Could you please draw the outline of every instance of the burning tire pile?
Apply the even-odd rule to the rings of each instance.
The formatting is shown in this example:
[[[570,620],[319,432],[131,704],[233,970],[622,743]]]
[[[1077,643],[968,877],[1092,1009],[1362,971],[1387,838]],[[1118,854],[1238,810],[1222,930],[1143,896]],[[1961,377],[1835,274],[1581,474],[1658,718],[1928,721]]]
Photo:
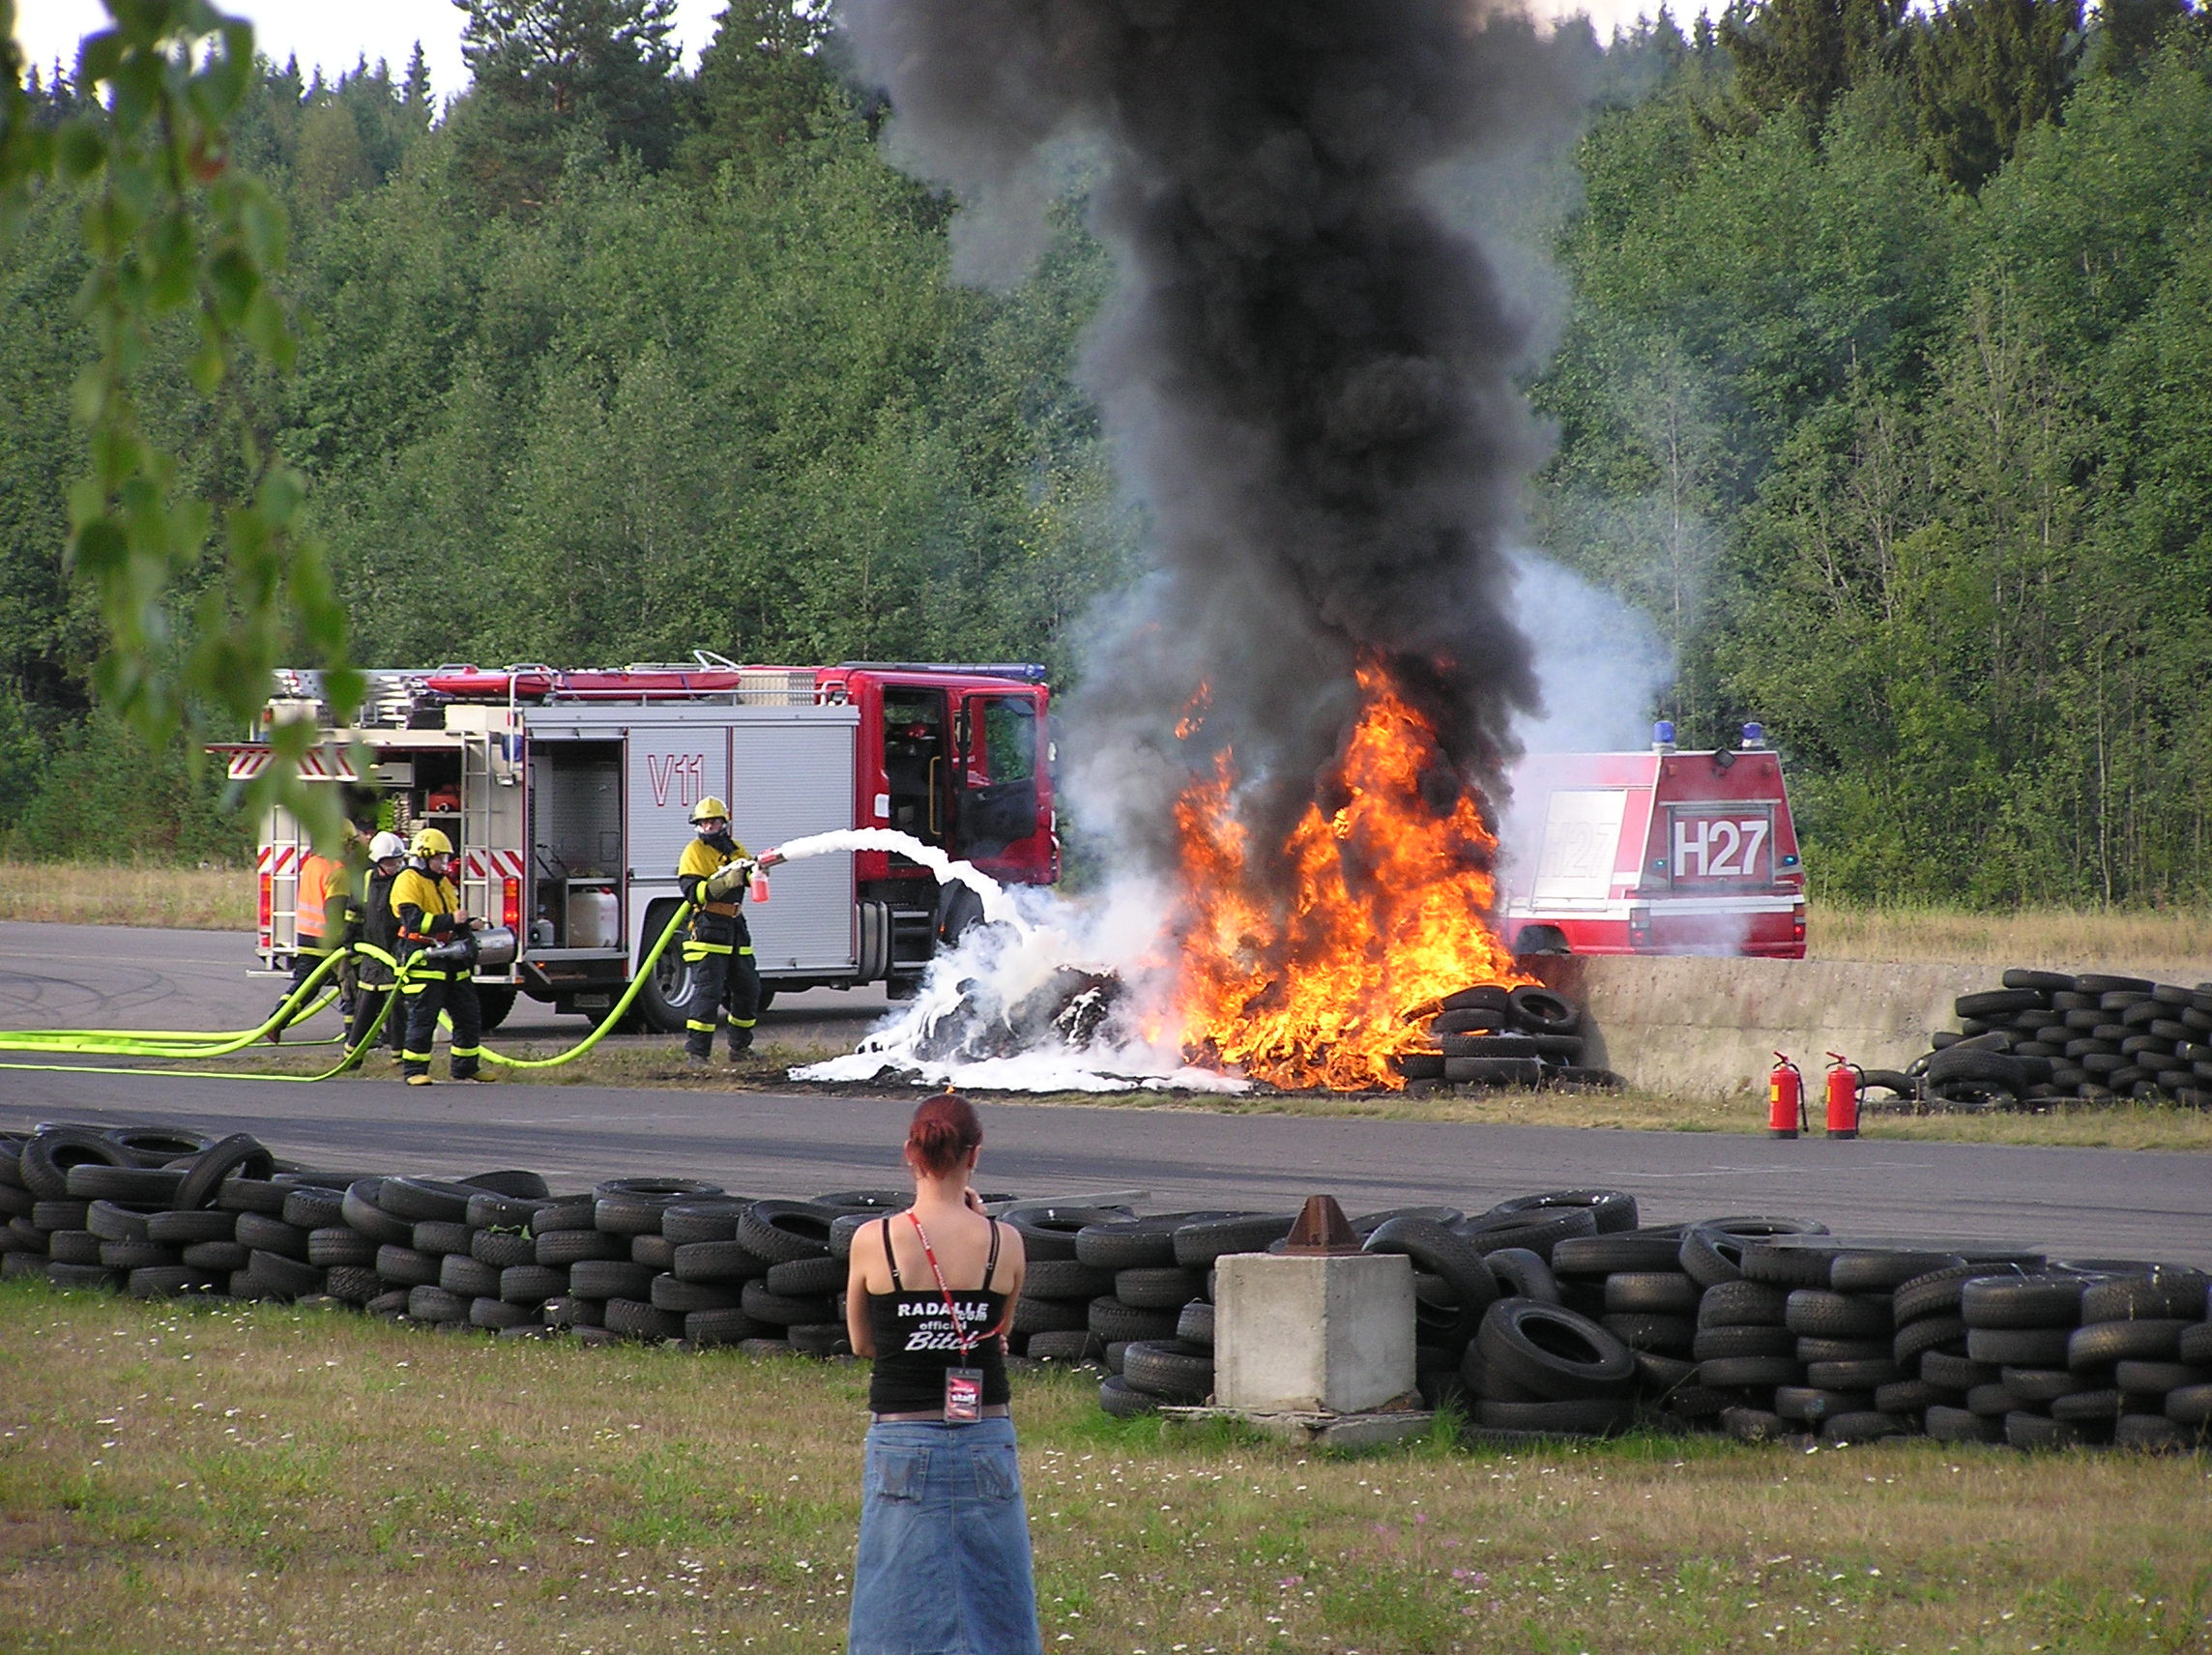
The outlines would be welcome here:
[[[1810,1220],[1727,1217],[1690,1225],[1640,1227],[1633,1196],[1606,1190],[1526,1195],[1469,1219],[1449,1208],[1411,1209],[1353,1221],[1369,1251],[1406,1253],[1415,1267],[1417,1385],[1425,1403],[1455,1402],[1484,1437],[1612,1435],[1638,1425],[1726,1433],[1743,1440],[1862,1441],[1911,1435],[2026,1447],[2106,1444],[2163,1450],[2201,1447],[2212,1437],[2212,1275],[2147,1262],[2052,1260],[2020,1250],[1839,1238]],[[1091,1329],[1113,1375],[1101,1384],[1101,1406],[1118,1416],[1207,1401],[1212,1387],[1210,1301],[1143,1311],[1127,1302],[1118,1274],[1116,1295],[1092,1300]],[[1110,1219],[1074,1233],[1076,1259],[1176,1258],[1185,1285],[1207,1286],[1204,1270],[1233,1234],[1245,1246],[1273,1245],[1290,1231],[1291,1216],[1193,1214]],[[1123,1266],[1148,1301],[1170,1287],[1166,1265]]]
[[[1583,1008],[1545,987],[1478,985],[1446,996],[1421,1020],[1436,1051],[1400,1055],[1393,1063],[1412,1090],[1458,1085],[1481,1088],[1530,1088],[1551,1085],[1618,1088],[1623,1084],[1616,1074],[1584,1064],[1586,1042]]]
[[[1984,1109],[2032,1108],[2055,1102],[2105,1104],[2129,1100],[2212,1109],[2212,982],[2184,987],[2126,976],[2005,971],[1999,989],[1962,996],[1953,1003],[1961,1027],[1935,1035],[1934,1049],[1904,1071],[1867,1071],[1867,1087],[1884,1089],[1915,1107]]]

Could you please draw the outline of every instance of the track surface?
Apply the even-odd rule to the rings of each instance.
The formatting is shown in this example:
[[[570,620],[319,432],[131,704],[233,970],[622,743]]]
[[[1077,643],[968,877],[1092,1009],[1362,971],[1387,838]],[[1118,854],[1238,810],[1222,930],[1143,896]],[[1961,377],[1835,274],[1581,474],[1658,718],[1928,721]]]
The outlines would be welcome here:
[[[2212,1155],[1926,1144],[1790,1142],[1733,1136],[1219,1115],[1173,1108],[1058,1108],[1001,1103],[985,1106],[984,1184],[1029,1195],[1144,1189],[1153,1206],[1285,1205],[1325,1190],[1353,1211],[1426,1201],[1477,1208],[1512,1193],[1600,1184],[1634,1191],[1650,1222],[1732,1213],[1790,1213],[1866,1236],[1942,1237],[2047,1247],[2064,1256],[2154,1258],[2212,1266]],[[0,1128],[60,1118],[253,1131],[283,1154],[332,1168],[449,1173],[525,1165],[572,1187],[605,1176],[657,1173],[706,1176],[746,1195],[800,1194],[899,1183],[897,1147],[912,1098],[658,1091],[577,1087],[402,1087],[392,1081],[333,1082],[306,1088],[244,1081],[0,1072]],[[241,939],[199,934],[0,924],[0,1022],[9,1027],[242,1027],[275,999],[273,979],[241,977],[249,952]],[[834,1024],[813,1005],[779,1006],[770,1019],[789,1029],[861,1031],[870,1012],[848,998]],[[507,1034],[579,1036],[580,1021],[549,1018],[526,1002]]]

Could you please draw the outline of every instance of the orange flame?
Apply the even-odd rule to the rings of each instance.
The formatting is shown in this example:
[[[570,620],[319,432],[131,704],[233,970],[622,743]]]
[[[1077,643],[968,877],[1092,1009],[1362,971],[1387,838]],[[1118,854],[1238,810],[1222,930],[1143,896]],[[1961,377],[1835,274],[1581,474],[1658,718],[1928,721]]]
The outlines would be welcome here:
[[[1402,697],[1380,666],[1370,663],[1357,671],[1365,703],[1338,777],[1350,800],[1329,818],[1311,805],[1284,847],[1295,888],[1287,905],[1263,889],[1245,828],[1234,814],[1235,763],[1225,750],[1210,774],[1187,787],[1176,809],[1184,910],[1176,1005],[1186,1049],[1282,1087],[1342,1090],[1403,1087],[1389,1059],[1428,1044],[1408,1015],[1469,984],[1528,982],[1487,919],[1496,893],[1490,868],[1496,842],[1467,791],[1443,813],[1422,798],[1419,778],[1445,764],[1431,724]]]

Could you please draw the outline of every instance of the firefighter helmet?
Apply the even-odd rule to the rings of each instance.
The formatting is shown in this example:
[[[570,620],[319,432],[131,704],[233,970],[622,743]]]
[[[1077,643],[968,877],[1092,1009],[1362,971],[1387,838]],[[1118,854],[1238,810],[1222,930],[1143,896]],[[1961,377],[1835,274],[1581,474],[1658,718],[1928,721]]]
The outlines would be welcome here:
[[[391,858],[404,857],[407,853],[406,842],[396,833],[388,830],[377,832],[369,842],[368,854],[371,860],[380,862]]]
[[[452,854],[453,846],[449,836],[442,830],[432,828],[424,828],[416,831],[411,848],[412,854],[418,857]]]
[[[713,796],[709,796],[701,798],[690,811],[689,820],[693,825],[709,820],[728,820],[730,815],[729,808],[725,801]]]

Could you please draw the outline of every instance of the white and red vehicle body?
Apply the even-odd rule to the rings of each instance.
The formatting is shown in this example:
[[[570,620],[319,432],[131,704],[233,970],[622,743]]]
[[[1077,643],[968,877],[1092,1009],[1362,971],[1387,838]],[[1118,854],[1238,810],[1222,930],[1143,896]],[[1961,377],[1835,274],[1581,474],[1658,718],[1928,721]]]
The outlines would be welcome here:
[[[436,826],[455,842],[463,910],[516,930],[520,950],[511,971],[480,974],[489,1020],[524,993],[569,1012],[599,1013],[622,992],[681,898],[674,872],[699,798],[729,800],[736,838],[757,851],[812,833],[858,827],[896,828],[1007,883],[1051,884],[1060,873],[1046,685],[1038,666],[854,662],[820,668],[742,666],[701,652],[698,665],[571,672],[539,666],[372,673],[369,700],[350,720],[335,720],[312,674],[282,673],[256,740],[219,746],[233,778],[250,778],[272,761],[266,729],[304,718],[319,728],[302,774],[345,788],[348,813],[402,831]],[[769,991],[886,981],[894,995],[911,991],[940,940],[967,917],[918,863],[877,850],[808,858],[774,872],[770,902],[749,911],[758,966]],[[297,942],[296,888],[306,847],[290,813],[276,809],[262,824],[257,944],[265,970],[287,971]],[[681,1029],[685,976],[669,949],[638,997],[647,1022]]]
[[[1516,952],[1593,954],[1726,954],[1800,960],[1805,954],[1804,877],[1780,763],[1754,734],[1739,750],[1679,751],[1664,740],[1646,752],[1529,755],[1515,769],[1513,817],[1524,838],[1507,871],[1501,928]]]

